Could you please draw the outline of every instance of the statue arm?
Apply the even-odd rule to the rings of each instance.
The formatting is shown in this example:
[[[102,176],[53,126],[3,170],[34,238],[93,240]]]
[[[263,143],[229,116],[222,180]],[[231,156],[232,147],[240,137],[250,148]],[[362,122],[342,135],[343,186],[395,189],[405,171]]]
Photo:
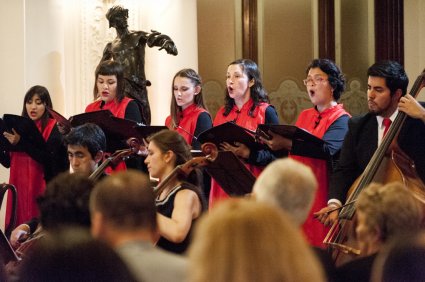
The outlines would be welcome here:
[[[176,46],[172,39],[168,36],[159,32],[152,30],[151,31],[153,32],[148,35],[147,40],[147,45],[150,47],[156,46],[160,47],[159,50],[165,49],[168,54],[177,55],[178,53]]]

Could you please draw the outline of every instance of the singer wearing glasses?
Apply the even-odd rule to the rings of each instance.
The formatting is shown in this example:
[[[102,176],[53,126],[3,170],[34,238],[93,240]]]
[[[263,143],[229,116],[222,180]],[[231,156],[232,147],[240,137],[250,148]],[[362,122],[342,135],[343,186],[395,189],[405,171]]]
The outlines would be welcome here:
[[[196,137],[202,132],[212,127],[212,120],[210,115],[204,105],[202,91],[202,83],[201,78],[197,72],[192,69],[187,68],[179,71],[174,75],[172,86],[172,93],[170,110],[170,114],[166,119],[165,124],[169,129],[177,131],[193,149],[200,150],[201,146]]]
[[[329,176],[333,171],[339,158],[339,154],[345,135],[348,130],[348,122],[350,115],[343,109],[343,105],[337,103],[341,95],[345,88],[345,79],[343,74],[336,64],[330,60],[326,59],[314,59],[307,68],[307,78],[303,81],[307,89],[307,92],[314,107],[301,112],[295,125],[324,140],[324,146],[314,146],[296,140],[288,139],[270,132],[272,140],[261,140],[273,150],[288,150],[291,157],[311,167],[319,183],[319,188],[316,193],[314,202],[309,215],[303,227],[304,232],[310,243],[316,246],[322,246],[322,242],[327,232],[327,228],[322,225],[318,220],[314,219],[313,211],[317,211],[327,205]]]

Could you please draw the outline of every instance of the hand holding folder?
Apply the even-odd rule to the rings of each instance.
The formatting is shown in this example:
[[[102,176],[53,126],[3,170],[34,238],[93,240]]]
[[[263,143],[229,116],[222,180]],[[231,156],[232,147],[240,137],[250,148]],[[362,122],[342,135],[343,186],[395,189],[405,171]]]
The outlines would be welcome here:
[[[30,143],[34,146],[40,149],[44,149],[46,147],[46,143],[40,132],[34,122],[30,119],[26,117],[10,114],[4,114],[2,119],[0,119],[0,132],[1,130],[0,143],[1,149],[5,151],[24,151],[24,148],[18,143],[17,145],[13,145],[2,135],[5,131],[13,134],[12,128],[26,141]]]
[[[198,137],[198,141],[203,144],[207,142],[214,143],[219,148],[220,144],[226,142],[234,146],[238,143],[242,143],[246,145],[249,149],[259,149],[264,148],[263,144],[256,142],[255,131],[251,131],[232,122],[227,122],[220,125],[211,128],[201,133]]]
[[[313,135],[307,131],[294,125],[286,125],[264,124],[259,124],[256,131],[258,135],[266,139],[270,139],[270,135],[267,133],[270,131],[274,133],[282,136],[289,139],[294,140],[311,143],[317,145],[323,145],[324,141],[321,139]]]

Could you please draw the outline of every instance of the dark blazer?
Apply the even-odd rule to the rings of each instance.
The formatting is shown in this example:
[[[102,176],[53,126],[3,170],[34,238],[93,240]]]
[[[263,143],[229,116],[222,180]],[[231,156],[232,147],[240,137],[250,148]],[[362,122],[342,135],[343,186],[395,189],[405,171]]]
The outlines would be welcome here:
[[[362,116],[354,117],[349,120],[348,125],[349,128],[342,147],[338,165],[331,179],[329,190],[329,199],[335,198],[344,203],[349,189],[353,183],[365,169],[377,148],[378,132],[378,126],[376,116],[368,113]],[[400,147],[415,163],[417,172],[425,183],[425,123],[420,120],[407,117],[404,123],[397,140]],[[425,103],[421,103],[424,107]]]

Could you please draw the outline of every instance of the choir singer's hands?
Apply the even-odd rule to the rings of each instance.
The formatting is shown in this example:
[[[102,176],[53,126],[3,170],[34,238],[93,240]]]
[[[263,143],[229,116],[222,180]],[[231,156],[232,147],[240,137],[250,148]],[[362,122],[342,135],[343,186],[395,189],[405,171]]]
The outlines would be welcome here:
[[[219,149],[226,151],[231,151],[237,156],[246,159],[248,159],[250,154],[250,149],[244,144],[239,142],[235,142],[235,146],[232,145],[226,142],[224,142],[220,144]]]
[[[8,140],[10,144],[15,145],[20,141],[21,136],[16,132],[14,128],[12,128],[12,132],[14,133],[10,133],[5,131],[3,134],[4,137]]]
[[[271,150],[275,151],[282,150],[286,150],[290,151],[292,147],[292,140],[284,137],[280,135],[274,133],[268,130],[267,135],[268,133],[271,137],[270,139],[266,139],[266,138],[260,136],[260,138],[261,142],[267,145]]]

